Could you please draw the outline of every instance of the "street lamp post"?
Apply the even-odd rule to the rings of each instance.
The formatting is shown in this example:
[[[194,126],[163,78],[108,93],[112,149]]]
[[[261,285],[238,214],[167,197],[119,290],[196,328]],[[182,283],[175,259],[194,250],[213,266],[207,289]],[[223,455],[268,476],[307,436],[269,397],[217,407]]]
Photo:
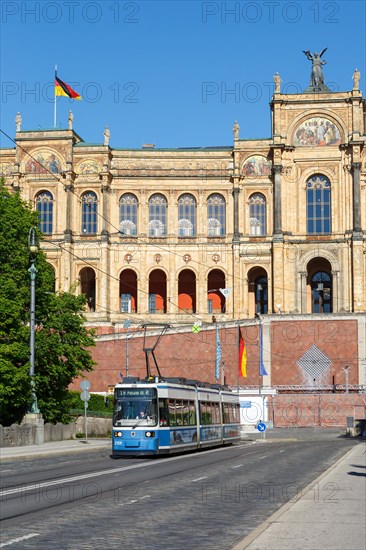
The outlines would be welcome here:
[[[35,283],[37,271],[35,264],[38,251],[35,228],[31,228],[29,231],[28,240],[28,247],[30,252],[31,262],[31,267],[27,270],[30,274],[31,283],[30,308],[30,369],[29,374],[31,378],[32,397],[32,401],[30,405],[29,412],[35,414],[41,413],[38,407],[37,400],[34,377],[35,375],[35,369],[34,365],[35,361]]]
[[[126,336],[126,376],[128,379],[129,373],[128,371],[129,365],[128,346],[128,341],[131,334],[129,333],[127,333]]]
[[[129,365],[128,346],[128,341],[131,336],[132,336],[131,332],[128,331],[126,334],[126,377],[130,376],[129,375]],[[131,322],[129,319],[126,319],[124,323],[124,327],[125,329],[129,329]]]

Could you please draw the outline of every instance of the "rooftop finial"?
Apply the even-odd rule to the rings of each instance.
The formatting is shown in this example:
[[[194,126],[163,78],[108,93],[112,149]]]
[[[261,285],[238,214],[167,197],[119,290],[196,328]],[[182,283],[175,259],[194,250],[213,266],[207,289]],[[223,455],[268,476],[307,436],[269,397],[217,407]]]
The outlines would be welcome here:
[[[22,116],[21,118],[20,112],[18,112],[15,119],[16,127],[16,132],[20,132],[21,130]]]

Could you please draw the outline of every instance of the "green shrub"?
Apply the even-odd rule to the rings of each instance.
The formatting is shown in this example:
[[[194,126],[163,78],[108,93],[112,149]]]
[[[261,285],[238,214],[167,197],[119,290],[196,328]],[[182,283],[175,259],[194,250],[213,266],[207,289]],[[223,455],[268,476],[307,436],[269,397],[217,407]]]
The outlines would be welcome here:
[[[88,402],[88,414],[91,413],[95,416],[100,412],[100,416],[107,417],[112,416],[113,406],[113,395],[106,395],[90,394],[90,399]],[[81,392],[80,391],[69,391],[68,407],[69,405],[70,414],[74,415],[76,410],[78,414],[79,412],[84,415],[84,402],[82,401],[80,396]]]

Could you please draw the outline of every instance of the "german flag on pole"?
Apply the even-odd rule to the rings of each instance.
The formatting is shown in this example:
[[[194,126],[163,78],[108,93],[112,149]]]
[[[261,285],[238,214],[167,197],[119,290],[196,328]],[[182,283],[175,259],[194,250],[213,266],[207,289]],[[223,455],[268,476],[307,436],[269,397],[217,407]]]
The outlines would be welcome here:
[[[240,326],[239,327],[239,376],[246,377],[247,375],[247,356],[245,343],[241,333]]]
[[[75,100],[81,100],[81,96],[76,92],[67,84],[58,78],[56,74],[55,75],[55,96],[65,96]]]

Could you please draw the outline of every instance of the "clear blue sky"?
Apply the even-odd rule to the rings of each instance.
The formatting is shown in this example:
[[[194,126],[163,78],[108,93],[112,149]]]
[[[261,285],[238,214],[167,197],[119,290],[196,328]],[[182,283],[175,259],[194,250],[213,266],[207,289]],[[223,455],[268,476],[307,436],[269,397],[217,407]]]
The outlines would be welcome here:
[[[361,88],[365,93],[365,3],[361,1],[267,1],[262,2],[138,1],[105,0],[101,1],[66,0],[12,1],[3,0],[1,7],[1,128],[11,136],[15,135],[15,114],[20,111],[23,119],[22,130],[53,127],[53,85],[54,65],[58,64],[58,76],[84,96],[81,102],[59,97],[57,105],[57,126],[66,127],[69,108],[74,112],[74,128],[86,142],[102,142],[105,124],[111,129],[111,147],[140,148],[143,143],[155,143],[157,147],[232,145],[232,125],[236,119],[241,127],[240,138],[270,137],[270,114],[268,105],[273,89],[273,76],[277,70],[282,78],[282,87],[291,93],[302,90],[309,84],[311,63],[301,51],[318,52],[328,47],[323,57],[327,62],[324,68],[325,80],[334,90],[351,90],[353,70],[357,67],[361,72]],[[12,146],[1,134],[1,147]]]

